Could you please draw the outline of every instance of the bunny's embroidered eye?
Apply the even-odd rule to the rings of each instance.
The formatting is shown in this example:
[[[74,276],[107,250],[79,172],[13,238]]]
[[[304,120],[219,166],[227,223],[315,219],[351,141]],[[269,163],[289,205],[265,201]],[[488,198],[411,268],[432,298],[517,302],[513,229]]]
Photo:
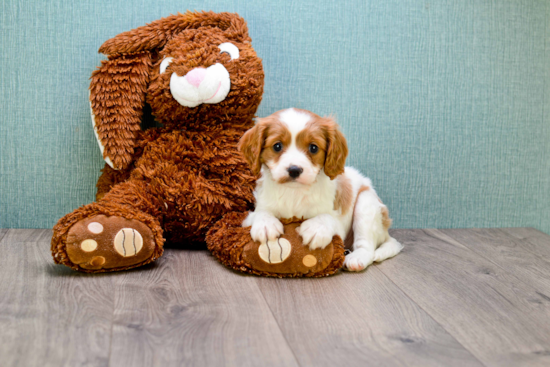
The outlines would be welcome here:
[[[239,49],[234,45],[231,43],[227,42],[219,45],[220,53],[226,53],[230,55],[231,60],[238,59],[240,54],[239,53]]]
[[[167,58],[163,59],[160,65],[160,72],[161,74],[165,72],[169,64],[172,62],[173,58],[174,57],[165,57]]]

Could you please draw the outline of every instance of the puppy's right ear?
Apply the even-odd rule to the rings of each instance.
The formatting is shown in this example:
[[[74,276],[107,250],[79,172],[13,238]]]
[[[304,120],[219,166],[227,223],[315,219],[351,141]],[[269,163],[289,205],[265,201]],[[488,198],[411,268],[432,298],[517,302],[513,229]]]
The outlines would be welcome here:
[[[245,133],[240,140],[238,144],[238,148],[241,152],[249,164],[252,172],[256,175],[260,174],[261,166],[261,155],[265,139],[267,135],[267,130],[268,124],[266,119],[258,119],[256,125]]]

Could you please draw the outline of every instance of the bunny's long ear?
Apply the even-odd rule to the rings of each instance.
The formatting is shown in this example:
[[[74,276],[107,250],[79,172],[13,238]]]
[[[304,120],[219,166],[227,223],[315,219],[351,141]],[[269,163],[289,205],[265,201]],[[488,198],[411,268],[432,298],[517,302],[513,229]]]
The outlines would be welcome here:
[[[92,74],[90,89],[90,101],[92,112],[92,119],[95,134],[105,161],[114,169],[126,169],[132,161],[137,132],[139,131],[147,86],[149,82],[149,70],[151,66],[151,57],[149,51],[126,55],[110,56],[108,60],[102,61],[102,65]]]

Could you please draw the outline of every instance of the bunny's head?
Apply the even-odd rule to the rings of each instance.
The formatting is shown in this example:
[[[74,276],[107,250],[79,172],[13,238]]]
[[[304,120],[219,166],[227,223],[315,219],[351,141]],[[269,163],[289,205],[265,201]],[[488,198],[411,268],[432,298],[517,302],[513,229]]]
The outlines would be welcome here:
[[[207,130],[218,129],[247,129],[252,126],[252,119],[261,101],[264,76],[261,61],[253,50],[245,21],[238,14],[205,12],[188,12],[167,17],[131,31],[122,33],[104,43],[99,51],[109,56],[107,60],[102,62],[102,66],[93,73],[90,89],[90,97],[94,127],[104,157],[107,163],[116,169],[126,168],[131,161],[137,132],[140,128],[142,113],[145,102],[149,103],[156,119],[167,129]]]

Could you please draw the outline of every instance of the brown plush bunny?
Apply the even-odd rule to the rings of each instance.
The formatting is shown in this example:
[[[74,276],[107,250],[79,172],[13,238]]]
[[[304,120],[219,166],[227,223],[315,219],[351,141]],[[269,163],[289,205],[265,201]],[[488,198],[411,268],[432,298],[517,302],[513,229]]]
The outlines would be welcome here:
[[[253,50],[245,21],[234,13],[188,12],[167,17],[131,31],[120,34],[102,45],[100,51],[109,57],[91,77],[90,96],[95,133],[107,164],[98,182],[98,201],[81,207],[61,218],[54,228],[51,248],[54,261],[84,272],[98,272],[128,269],[149,263],[162,255],[164,241],[203,241],[207,229],[226,213],[232,211],[244,212],[252,208],[255,177],[236,148],[238,141],[245,131],[253,126],[253,118],[261,100],[264,76],[261,61]],[[142,112],[146,102],[150,105],[153,116],[162,127],[141,131]]]

